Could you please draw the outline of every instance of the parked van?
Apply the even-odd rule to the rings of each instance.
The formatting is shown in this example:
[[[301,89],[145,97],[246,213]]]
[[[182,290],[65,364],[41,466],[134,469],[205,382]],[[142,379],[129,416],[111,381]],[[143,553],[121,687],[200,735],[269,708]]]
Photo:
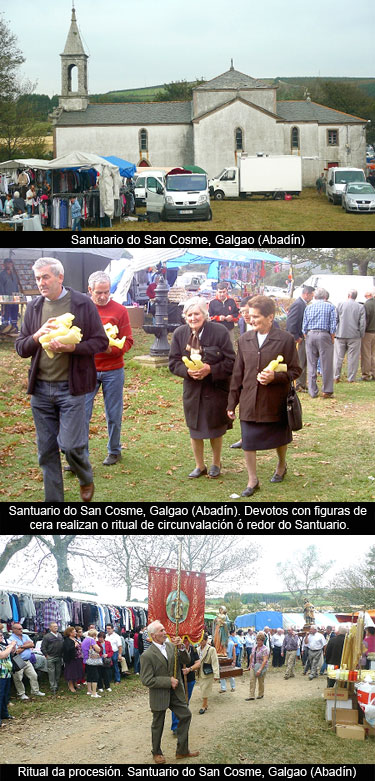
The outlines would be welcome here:
[[[375,295],[375,277],[369,276],[351,275],[321,274],[311,276],[302,284],[318,288],[325,288],[329,293],[329,301],[335,305],[347,299],[349,290],[354,289],[358,291],[357,301],[361,303],[365,302],[364,294],[368,291],[373,289]],[[293,298],[297,298],[301,294],[302,286],[294,289]]]
[[[147,212],[151,214],[155,213],[160,215],[161,219],[168,220],[212,220],[207,173],[177,173],[166,175],[164,186],[158,185],[153,189],[146,186],[146,194]]]
[[[333,167],[328,170],[326,188],[326,193],[328,200],[335,204],[341,204],[342,193],[344,188],[347,183],[358,182],[366,182],[364,171],[362,169],[356,168]]]
[[[156,190],[156,179],[161,185],[165,185],[165,173],[160,170],[143,169],[143,172],[137,175],[135,182],[135,197],[136,205],[146,205],[146,188]]]

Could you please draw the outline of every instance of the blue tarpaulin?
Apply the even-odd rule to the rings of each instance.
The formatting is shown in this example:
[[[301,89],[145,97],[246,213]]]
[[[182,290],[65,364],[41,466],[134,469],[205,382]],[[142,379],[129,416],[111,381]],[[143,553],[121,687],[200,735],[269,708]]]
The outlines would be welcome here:
[[[114,165],[118,166],[119,170],[120,176],[130,178],[136,173],[136,166],[128,161],[122,159],[115,156],[101,156],[106,160]]]
[[[271,629],[283,628],[283,617],[281,612],[271,611],[259,611],[261,612],[247,614],[236,617],[235,622],[235,626],[238,628],[246,628],[252,626],[257,631],[263,630],[266,625]]]

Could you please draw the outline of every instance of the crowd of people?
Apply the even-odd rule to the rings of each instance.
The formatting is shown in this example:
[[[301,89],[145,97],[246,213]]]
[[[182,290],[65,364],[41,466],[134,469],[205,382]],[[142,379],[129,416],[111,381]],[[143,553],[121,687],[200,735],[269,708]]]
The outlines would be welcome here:
[[[220,282],[216,297],[209,304],[198,295],[188,299],[183,308],[185,324],[177,327],[173,334],[169,357],[169,371],[183,379],[183,405],[195,466],[187,475],[191,480],[206,476],[214,479],[220,477],[223,437],[233,425],[238,405],[242,439],[231,446],[243,448],[248,481],[240,496],[251,497],[260,487],[257,471],[257,450],[276,450],[277,459],[270,483],[282,483],[287,473],[287,447],[293,440],[287,414],[287,397],[292,383],[301,391],[308,389],[312,398],[318,395],[317,372],[322,374],[322,394],[324,398],[333,397],[333,382],[340,382],[344,355],[348,352],[348,381],[354,383],[361,351],[363,380],[375,379],[375,297],[367,292],[365,305],[358,303],[356,291],[349,291],[347,300],[336,307],[329,303],[327,290],[304,287],[300,297],[290,306],[285,330],[277,323],[275,301],[264,295],[249,296],[241,301],[240,308],[228,294],[228,283]],[[31,358],[28,386],[37,437],[39,463],[43,472],[45,501],[64,501],[63,475],[60,454],[64,452],[67,463],[63,468],[78,477],[81,502],[91,502],[95,490],[93,472],[89,454],[89,426],[96,394],[102,388],[108,432],[107,455],[102,464],[111,467],[121,460],[121,430],[123,411],[124,355],[134,345],[127,308],[111,300],[109,275],[100,271],[93,273],[88,280],[88,295],[64,286],[64,268],[58,259],[45,257],[35,261],[33,268],[40,296],[28,304],[20,333],[16,340],[16,349],[21,358]],[[74,326],[81,330],[82,338],[78,343],[67,343],[52,337],[56,318],[67,312],[74,314]],[[211,449],[211,465],[206,465],[204,443],[208,438]],[[234,345],[234,325],[243,322],[236,351]],[[117,328],[116,345],[108,338],[107,325]],[[47,337],[52,360],[41,347],[40,340]],[[282,359],[280,366],[273,365]]]

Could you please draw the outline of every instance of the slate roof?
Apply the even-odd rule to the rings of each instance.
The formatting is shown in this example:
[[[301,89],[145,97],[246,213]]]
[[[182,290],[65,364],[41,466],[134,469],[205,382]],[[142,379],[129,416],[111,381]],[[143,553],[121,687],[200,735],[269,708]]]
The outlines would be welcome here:
[[[299,101],[288,100],[277,102],[277,114],[283,119],[287,121],[299,122],[308,121],[316,121],[319,123],[343,124],[356,122],[367,122],[364,119],[332,109],[323,105],[310,101],[303,100]]]
[[[89,104],[85,111],[63,111],[56,124],[57,127],[66,126],[111,125],[123,125],[178,124],[190,124],[192,119],[192,101],[174,102],[115,103],[105,104]]]
[[[265,88],[269,89],[269,85],[264,82],[255,79],[232,68],[218,76],[200,85],[195,89],[198,91],[228,89],[235,90],[245,88]]]
[[[91,104],[83,111],[63,111],[56,123],[57,127],[67,126],[114,125],[137,125],[190,124],[192,120],[192,103],[188,101],[174,101],[172,102],[116,103],[102,104]],[[277,101],[277,116],[288,122],[304,122],[308,121],[326,124],[346,124],[358,122],[366,122],[366,119],[343,113],[316,103],[305,100],[301,101]],[[221,110],[219,105],[216,109]]]

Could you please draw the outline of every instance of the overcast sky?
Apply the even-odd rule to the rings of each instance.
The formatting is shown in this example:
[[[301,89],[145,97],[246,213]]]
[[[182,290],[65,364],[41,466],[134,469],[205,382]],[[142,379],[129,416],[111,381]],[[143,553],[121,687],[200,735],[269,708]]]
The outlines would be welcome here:
[[[224,581],[218,587],[210,586],[210,594],[221,596],[227,591],[232,590],[240,592],[261,592],[284,591],[285,587],[277,572],[277,563],[292,559],[302,550],[311,545],[316,545],[320,559],[323,563],[334,559],[334,564],[327,574],[323,585],[328,585],[334,578],[336,573],[348,566],[363,560],[369,547],[375,544],[375,535],[347,535],[338,533],[334,535],[252,535],[250,540],[260,546],[262,555],[255,568],[250,565],[248,576],[242,579],[234,577]],[[0,589],[7,588],[39,590],[43,593],[56,584],[54,569],[40,572],[35,580],[26,549],[13,558],[12,563],[0,576]],[[102,600],[117,600],[121,603],[125,601],[125,590],[108,585],[108,579],[103,569],[92,575],[88,572],[81,574],[79,560],[73,557],[72,568],[76,577],[76,591],[82,590],[96,592]],[[135,587],[132,599],[144,598],[147,592]],[[238,543],[248,544],[249,538],[238,535]],[[5,538],[0,537],[0,552],[3,548]],[[176,567],[178,561],[171,561],[169,566]],[[156,565],[157,561],[149,564]]]
[[[253,0],[232,4],[226,0],[192,0],[184,5],[173,0],[75,0],[77,19],[85,50],[89,57],[89,91],[93,93],[162,84],[182,79],[191,80],[202,77],[208,80],[226,71],[232,57],[236,69],[256,78],[283,76],[345,76],[374,77],[373,54],[374,0],[315,0],[310,4],[297,0],[263,0],[262,4]],[[61,0],[39,4],[24,0],[13,3],[0,3],[5,10],[5,17],[26,59],[23,69],[24,76],[37,83],[36,92],[52,95],[61,93],[60,54],[64,48],[71,20],[71,0]]]

